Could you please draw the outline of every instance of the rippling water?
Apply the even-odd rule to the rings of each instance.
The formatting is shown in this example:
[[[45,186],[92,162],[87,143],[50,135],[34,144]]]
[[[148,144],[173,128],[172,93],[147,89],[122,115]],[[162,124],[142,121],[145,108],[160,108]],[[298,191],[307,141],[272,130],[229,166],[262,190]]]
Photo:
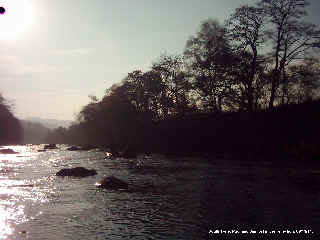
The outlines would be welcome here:
[[[74,152],[66,151],[67,146],[60,145],[60,149],[36,152],[44,146],[31,145],[27,146],[5,146],[19,152],[19,154],[0,154],[0,239],[175,239],[201,239],[217,237],[207,234],[211,230],[220,229],[224,230],[239,229],[286,229],[290,228],[311,229],[315,232],[319,227],[319,201],[320,171],[299,166],[273,167],[261,162],[255,165],[238,161],[227,162],[220,160],[205,161],[198,159],[167,159],[161,156],[155,156],[141,161],[126,159],[105,159],[104,152],[92,151],[82,151]],[[103,177],[113,175],[130,183],[129,191],[110,191],[95,188],[95,183]],[[97,169],[98,176],[83,178],[63,178],[53,176],[62,168],[77,166]]]

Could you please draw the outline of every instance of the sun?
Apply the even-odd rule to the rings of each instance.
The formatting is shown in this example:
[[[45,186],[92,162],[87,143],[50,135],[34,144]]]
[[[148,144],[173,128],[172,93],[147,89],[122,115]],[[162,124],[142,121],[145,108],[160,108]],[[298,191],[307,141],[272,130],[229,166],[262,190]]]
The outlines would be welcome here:
[[[32,8],[29,0],[0,0],[0,6],[4,11],[0,16],[0,40],[12,40],[21,37],[22,33],[28,31],[31,26],[32,22]]]

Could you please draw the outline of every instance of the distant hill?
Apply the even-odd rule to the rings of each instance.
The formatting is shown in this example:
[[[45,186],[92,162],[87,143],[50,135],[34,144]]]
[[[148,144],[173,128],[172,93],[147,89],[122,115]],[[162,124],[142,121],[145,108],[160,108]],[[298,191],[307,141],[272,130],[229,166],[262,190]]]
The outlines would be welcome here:
[[[30,117],[24,120],[35,123],[39,123],[45,127],[51,129],[52,129],[60,127],[69,127],[71,125],[72,121],[68,120],[64,120],[48,119],[41,118],[35,117]]]

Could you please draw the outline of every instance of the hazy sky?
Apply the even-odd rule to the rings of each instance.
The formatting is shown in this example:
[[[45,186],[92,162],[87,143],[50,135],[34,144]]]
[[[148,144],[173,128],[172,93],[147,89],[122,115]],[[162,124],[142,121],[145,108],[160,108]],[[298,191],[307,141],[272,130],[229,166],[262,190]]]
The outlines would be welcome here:
[[[173,54],[182,53],[188,37],[197,31],[201,21],[211,18],[219,19],[222,23],[239,5],[252,1],[243,0],[93,0],[0,0],[0,5],[10,6],[11,12],[7,6],[7,14],[0,16],[0,92],[15,105],[14,112],[17,117],[24,118],[31,116],[44,118],[65,119],[73,119],[82,107],[89,102],[88,95],[103,96],[105,89],[120,81],[130,72],[137,69],[147,70],[153,62],[163,53]],[[320,0],[314,0],[310,12],[310,20],[315,23],[319,20]],[[12,30],[17,27],[17,31]]]

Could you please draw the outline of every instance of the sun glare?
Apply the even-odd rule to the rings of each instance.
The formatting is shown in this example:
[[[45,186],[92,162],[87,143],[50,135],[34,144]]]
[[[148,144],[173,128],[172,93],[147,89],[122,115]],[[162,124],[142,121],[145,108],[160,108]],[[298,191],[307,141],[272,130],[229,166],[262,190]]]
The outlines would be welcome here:
[[[0,15],[0,40],[12,40],[18,38],[20,38],[22,33],[26,32],[30,27],[32,23],[32,6],[28,0],[0,0],[0,6],[6,11]]]

